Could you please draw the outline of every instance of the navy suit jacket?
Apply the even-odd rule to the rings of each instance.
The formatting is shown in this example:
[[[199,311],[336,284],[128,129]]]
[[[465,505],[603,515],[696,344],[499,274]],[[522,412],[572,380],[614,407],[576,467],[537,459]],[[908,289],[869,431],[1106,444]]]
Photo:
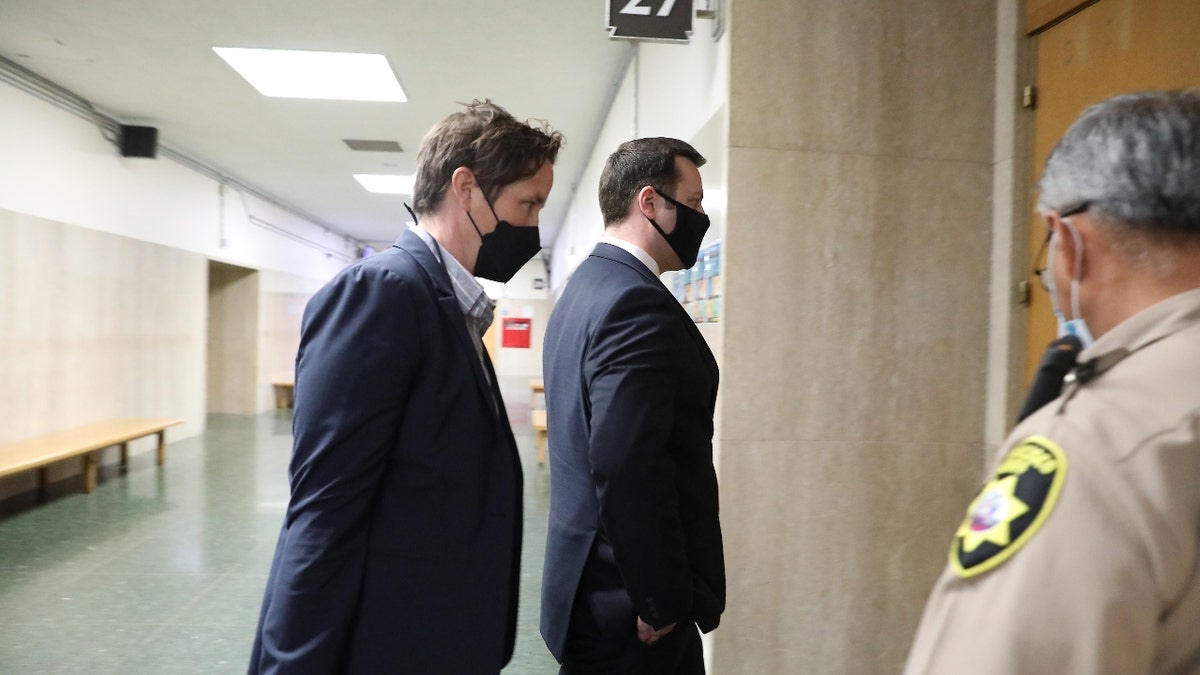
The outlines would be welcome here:
[[[486,377],[444,267],[416,234],[407,230],[390,250],[344,269],[312,298],[305,311],[295,379],[294,448],[290,469],[291,497],[271,569],[250,666],[250,673],[496,673],[511,658],[515,634],[521,530],[522,477],[517,449],[488,360]]]
[[[626,591],[630,614],[615,618],[619,629],[635,633],[636,615],[657,628],[676,622],[694,622],[706,632],[716,627],[725,604],[725,580],[716,477],[712,461],[713,416],[718,382],[718,367],[703,337],[673,295],[639,260],[619,247],[601,243],[573,274],[551,316],[545,337],[544,370],[550,455],[551,503],[542,599],[541,632],[550,650],[561,663],[575,598],[608,589],[586,588],[586,584],[614,580]]]

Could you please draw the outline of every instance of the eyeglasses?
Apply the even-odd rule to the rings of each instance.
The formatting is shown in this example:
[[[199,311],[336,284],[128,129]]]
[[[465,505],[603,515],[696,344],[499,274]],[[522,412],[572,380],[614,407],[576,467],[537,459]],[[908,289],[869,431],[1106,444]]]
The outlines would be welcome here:
[[[1049,292],[1048,266],[1046,258],[1048,251],[1048,246],[1053,234],[1051,230],[1047,235],[1039,249],[1034,262],[1033,274],[1038,280],[1043,290]],[[1086,211],[1091,207],[1091,202],[1085,200],[1077,205],[1059,213],[1059,218],[1066,218]]]
[[[1033,270],[1033,275],[1038,281],[1041,287],[1044,291],[1049,292],[1049,287],[1047,282],[1048,270],[1046,257],[1049,243],[1053,233],[1051,230],[1045,238],[1042,243],[1035,258],[1035,262]]]

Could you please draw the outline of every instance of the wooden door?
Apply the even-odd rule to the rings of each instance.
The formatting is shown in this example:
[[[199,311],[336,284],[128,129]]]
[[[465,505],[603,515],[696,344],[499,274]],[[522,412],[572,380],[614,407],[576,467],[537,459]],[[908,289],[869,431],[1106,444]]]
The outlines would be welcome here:
[[[1149,89],[1182,89],[1200,87],[1200,0],[1100,0],[1092,4],[1027,0],[1032,30],[1051,25],[1035,35],[1037,101],[1035,111],[1032,176],[1040,177],[1047,155],[1069,126],[1087,106],[1116,94]],[[1047,344],[1055,338],[1055,321],[1047,294],[1030,274],[1031,299],[1027,323],[1025,382],[1029,384]],[[1031,190],[1030,271],[1041,261],[1033,261],[1047,233],[1035,210],[1036,190]],[[1065,13],[1073,12],[1057,23],[1045,15],[1046,5],[1061,5]],[[1032,20],[1034,11],[1042,11],[1036,22]]]

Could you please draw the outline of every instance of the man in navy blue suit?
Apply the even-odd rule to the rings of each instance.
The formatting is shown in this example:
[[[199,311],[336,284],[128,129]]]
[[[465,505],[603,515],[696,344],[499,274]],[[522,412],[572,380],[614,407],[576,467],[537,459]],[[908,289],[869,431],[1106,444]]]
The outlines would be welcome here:
[[[718,382],[717,364],[698,329],[658,277],[661,272],[692,267],[709,223],[702,206],[701,155],[686,142],[650,137],[624,143],[609,157],[601,177],[599,194],[606,232],[592,253],[574,272],[552,314],[544,343],[544,370],[550,454],[551,502],[542,602],[541,633],[564,673],[703,674],[704,666],[699,632],[716,628],[725,604],[725,580],[716,477],[712,459],[713,416]]]
[[[538,217],[551,189],[561,134],[520,122],[490,101],[475,102],[436,125],[421,142],[413,197],[416,225],[401,235],[392,248],[342,271],[312,298],[305,311],[296,371],[293,457],[290,466],[291,497],[269,577],[250,664],[249,673],[387,673],[429,675],[497,673],[511,658],[515,635],[522,514],[522,475],[515,443],[491,364],[480,340],[492,319],[493,305],[474,276],[505,282],[540,250]]]

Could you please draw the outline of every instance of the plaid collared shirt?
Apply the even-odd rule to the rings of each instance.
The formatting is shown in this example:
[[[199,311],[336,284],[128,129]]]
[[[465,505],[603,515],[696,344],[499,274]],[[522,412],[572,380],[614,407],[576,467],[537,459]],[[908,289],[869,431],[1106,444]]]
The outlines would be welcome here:
[[[469,332],[473,338],[472,342],[475,349],[485,376],[490,381],[488,370],[484,361],[487,357],[481,340],[494,319],[495,302],[488,297],[484,288],[453,255],[449,255],[430,233],[419,227],[410,225],[409,228],[421,238],[443,265],[451,281],[459,305]]]

